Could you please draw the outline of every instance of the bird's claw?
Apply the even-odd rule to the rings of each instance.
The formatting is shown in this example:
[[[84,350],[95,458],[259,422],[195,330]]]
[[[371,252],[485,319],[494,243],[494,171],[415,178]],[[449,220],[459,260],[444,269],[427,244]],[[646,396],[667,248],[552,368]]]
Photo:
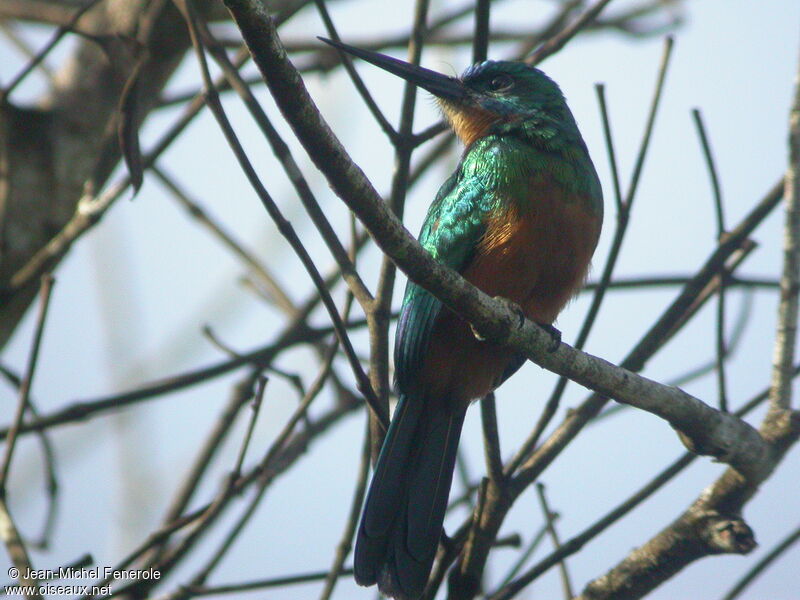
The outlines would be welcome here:
[[[474,326],[474,325],[470,324],[470,328],[472,333],[476,340],[480,342],[482,342],[486,340],[486,338],[481,334],[478,331]]]
[[[520,305],[505,297],[501,296],[494,296],[492,299],[501,303],[518,317],[517,327],[521,328],[525,321],[526,317],[524,312]],[[486,338],[478,332],[472,324],[469,324],[474,337],[479,341],[485,341]]]
[[[555,352],[559,347],[561,343],[561,332],[557,328],[550,324],[546,323],[537,323],[540,327],[546,331],[551,337],[551,344],[547,347],[547,351],[551,353]]]
[[[524,312],[521,306],[515,302],[505,297],[501,296],[494,296],[492,299],[501,303],[518,317],[517,328],[522,327],[525,321],[526,317]]]

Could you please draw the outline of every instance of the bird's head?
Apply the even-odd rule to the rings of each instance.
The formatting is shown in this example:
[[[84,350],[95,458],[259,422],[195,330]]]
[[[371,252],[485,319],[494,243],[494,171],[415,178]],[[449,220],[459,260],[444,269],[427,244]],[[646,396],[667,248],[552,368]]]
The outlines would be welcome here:
[[[485,61],[467,68],[461,77],[452,77],[375,52],[320,38],[324,42],[386,70],[426,90],[436,96],[443,111],[458,137],[467,145],[492,132],[506,132],[535,129],[538,123],[547,128],[564,121],[574,122],[558,85],[540,70],[521,62],[499,61]]]

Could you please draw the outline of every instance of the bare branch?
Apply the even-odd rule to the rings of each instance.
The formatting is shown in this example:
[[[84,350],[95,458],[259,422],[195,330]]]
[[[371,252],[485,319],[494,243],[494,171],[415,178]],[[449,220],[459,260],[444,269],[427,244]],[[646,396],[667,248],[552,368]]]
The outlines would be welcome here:
[[[535,485],[545,519],[547,532],[550,536],[557,553],[561,548],[561,543],[557,532],[554,525],[555,515],[550,509],[545,493],[545,485],[540,482]],[[570,579],[565,560],[562,558],[559,562],[559,567],[564,595],[565,600],[570,600],[574,595]]]
[[[489,0],[477,0],[475,8],[475,20],[472,63],[478,63],[486,60],[488,52],[488,47],[490,36],[490,12],[491,6]]]
[[[207,101],[239,163],[262,203],[282,234],[287,240],[302,262],[319,293],[331,319],[342,347],[346,354],[362,393],[378,419],[384,426],[388,426],[388,412],[385,407],[379,403],[369,379],[364,372],[356,355],[335,305],[316,266],[291,225],[284,217],[260,180],[228,120],[212,82],[199,36],[196,30],[196,18],[189,4],[184,0],[176,0],[181,8],[189,25],[192,41],[200,64],[207,95]]]
[[[234,386],[230,398],[202,446],[199,450],[181,485],[177,487],[175,496],[168,508],[162,523],[165,526],[177,520],[187,507],[203,477],[207,473],[209,465],[227,436],[243,406],[254,396],[254,387],[259,376],[258,371],[252,371],[243,380]]]
[[[16,413],[6,439],[6,445],[2,463],[0,465],[0,497],[5,497],[7,480],[19,432],[22,426],[24,415],[28,408],[30,391],[39,356],[39,351],[48,309],[54,279],[48,275],[42,278],[39,311],[25,375],[19,389],[19,396]]]
[[[320,571],[299,575],[280,577],[234,584],[210,586],[190,586],[187,591],[193,596],[200,596],[217,595],[250,591],[276,587],[282,587],[297,584],[323,580],[328,576],[329,571]],[[339,573],[339,577],[353,575],[353,568],[346,568]]]
[[[615,150],[611,130],[610,119],[605,96],[605,85],[599,82],[595,87],[602,118],[604,135],[614,189],[614,197],[618,216],[624,209]]]
[[[718,381],[719,405],[722,411],[728,411],[727,390],[724,358],[727,354],[725,336],[725,293],[727,281],[722,275],[718,295],[716,336],[717,358],[716,370]],[[721,239],[726,232],[721,190],[713,157],[708,139],[699,109],[693,109],[692,114],[700,140],[713,191],[713,197],[717,222],[717,239]]]
[[[555,36],[551,38],[530,56],[526,60],[527,64],[535,65],[539,63],[549,56],[557,52],[566,45],[566,43],[598,16],[601,11],[609,4],[610,0],[599,0],[595,4],[584,13],[570,26],[562,30]]]
[[[357,73],[348,54],[340,50],[337,50],[343,65],[354,86],[377,122],[389,139],[393,142],[397,141],[398,134],[383,114],[358,73]],[[324,0],[315,0],[316,5],[330,38],[337,42],[341,41],[328,11]]]
[[[480,400],[482,421],[484,440],[484,448],[489,478],[496,484],[501,484],[504,477],[502,459],[498,429],[495,398],[493,392]]]
[[[17,578],[22,585],[33,586],[35,590],[29,594],[31,598],[42,598],[38,589],[36,580],[29,577],[31,563],[27,550],[9,510],[7,502],[7,483],[17,438],[29,401],[29,395],[38,360],[41,341],[54,279],[49,275],[44,277],[41,286],[39,311],[25,375],[20,385],[18,402],[15,417],[7,438],[2,464],[0,464],[0,538],[4,543],[11,559],[18,572]]]
[[[353,537],[355,532],[366,492],[366,485],[369,472],[371,450],[369,436],[369,423],[365,429],[360,465],[356,479],[356,485],[350,510],[340,542],[337,546],[333,564],[325,580],[325,586],[320,596],[320,600],[328,600],[331,596],[338,580],[345,570],[343,565],[351,550]]]
[[[693,462],[698,457],[691,453],[685,453],[627,499],[582,532],[568,541],[528,570],[516,580],[510,581],[511,575],[494,594],[490,595],[490,600],[506,600],[513,597],[526,586],[558,563],[561,559],[576,553],[583,548],[586,544],[623,517],[661,488]],[[742,418],[759,405],[767,398],[768,390],[764,390],[743,405],[735,414]],[[799,365],[794,374],[800,373]]]
[[[662,96],[664,83],[673,45],[671,38],[666,38],[657,76],[655,88],[635,165],[626,197],[623,201],[619,194],[619,185],[608,116],[602,87],[596,88],[604,124],[604,130],[609,158],[614,179],[617,210],[615,230],[610,249],[599,281],[596,286],[593,298],[575,342],[575,348],[582,349],[587,341],[600,310],[620,254],[627,230],[640,176],[648,150],[658,108]],[[507,474],[513,473],[522,463],[535,447],[544,431],[555,414],[568,382],[566,378],[560,377],[535,427],[506,469]]]
[[[264,135],[291,182],[313,222],[341,269],[342,275],[361,306],[366,308],[373,301],[372,296],[360,277],[346,251],[321,208],[286,144],[272,124],[250,89],[244,82],[239,73],[203,22],[198,20],[197,26],[210,52],[220,66],[233,87],[241,97],[249,111]]]
[[[207,228],[213,235],[248,267],[253,275],[264,287],[268,291],[270,299],[282,310],[291,316],[297,313],[297,308],[269,270],[254,254],[245,248],[237,241],[193,199],[189,197],[188,192],[178,185],[174,178],[169,175],[157,165],[153,163],[151,170],[170,192],[172,196],[186,209],[189,215]]]
[[[781,278],[781,297],[773,361],[772,388],[770,396],[770,407],[771,419],[779,419],[780,413],[791,407],[791,373],[795,351],[798,313],[798,295],[800,291],[800,62],[796,76],[796,88],[789,121],[789,162],[784,183],[784,195],[785,217],[783,249],[783,270]]]
[[[235,479],[240,476],[242,467],[252,436],[262,403],[267,381],[266,377],[260,376],[256,383],[256,389],[251,407],[251,417],[248,424],[247,430],[243,439],[239,452],[231,477]]]

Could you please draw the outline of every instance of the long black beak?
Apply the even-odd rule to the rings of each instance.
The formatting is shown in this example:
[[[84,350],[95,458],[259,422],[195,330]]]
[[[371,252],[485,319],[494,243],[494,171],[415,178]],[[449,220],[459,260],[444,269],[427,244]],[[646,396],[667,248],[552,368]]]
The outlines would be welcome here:
[[[322,41],[341,50],[375,65],[416,85],[443,99],[459,101],[466,98],[466,91],[462,83],[456,78],[447,76],[437,72],[399,60],[383,54],[354,47],[346,44],[321,37],[317,37]]]

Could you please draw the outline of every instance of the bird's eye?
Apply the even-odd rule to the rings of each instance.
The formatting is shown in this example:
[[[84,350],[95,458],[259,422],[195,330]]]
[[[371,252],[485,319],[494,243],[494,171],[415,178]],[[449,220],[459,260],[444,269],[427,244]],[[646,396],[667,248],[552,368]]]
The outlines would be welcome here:
[[[491,80],[489,84],[490,90],[495,91],[504,91],[511,88],[514,84],[513,80],[510,76],[506,75],[498,75]]]

